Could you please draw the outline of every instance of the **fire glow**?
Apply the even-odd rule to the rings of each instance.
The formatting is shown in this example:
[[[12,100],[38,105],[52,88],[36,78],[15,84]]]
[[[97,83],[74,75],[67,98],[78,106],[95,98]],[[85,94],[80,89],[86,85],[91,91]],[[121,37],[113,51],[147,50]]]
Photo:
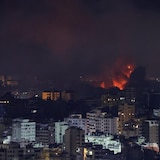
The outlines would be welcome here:
[[[100,85],[101,88],[105,89],[106,87],[105,86],[105,82],[101,82]]]
[[[134,71],[134,66],[130,64],[126,64],[128,65],[121,66],[117,71],[115,71],[113,76],[112,81],[114,87],[117,87],[121,90],[125,89],[124,88],[124,87],[128,81],[132,72]]]
[[[100,84],[100,87],[105,89],[106,88],[108,87],[106,86],[111,87],[117,87],[121,90],[123,90],[129,79],[132,72],[134,71],[135,67],[134,65],[130,63],[131,64],[127,63],[117,62],[115,66],[111,69],[111,82],[109,86],[108,84],[107,86],[106,81],[102,81]]]

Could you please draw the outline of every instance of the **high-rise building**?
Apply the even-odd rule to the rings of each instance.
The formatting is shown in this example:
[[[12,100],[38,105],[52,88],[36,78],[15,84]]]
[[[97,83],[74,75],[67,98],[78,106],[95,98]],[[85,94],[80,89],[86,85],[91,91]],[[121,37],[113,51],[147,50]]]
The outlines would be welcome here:
[[[78,127],[84,130],[86,134],[87,132],[87,119],[86,118],[82,118],[82,115],[80,114],[74,114],[70,115],[70,117],[66,118],[65,117],[65,121],[68,123],[69,127],[73,126]]]
[[[65,131],[68,127],[68,123],[64,121],[62,122],[55,122],[55,143],[59,143],[57,144],[63,143],[63,137],[65,133]]]
[[[135,118],[135,106],[133,105],[129,105],[125,103],[124,105],[120,105],[118,108],[118,112],[119,122],[119,128],[118,126],[119,130],[119,134],[123,134],[123,131],[125,123],[126,122],[130,120]]]
[[[127,87],[125,90],[125,101],[126,103],[132,105],[130,104],[135,104],[136,100],[136,93],[135,88],[131,87]]]
[[[82,118],[82,116],[78,114],[70,115],[70,117],[66,118],[65,119],[69,126],[73,126],[78,127],[84,130],[86,135],[87,134],[98,132],[108,133],[110,134],[117,135],[118,133],[118,127],[119,121],[118,117],[112,117],[105,112],[101,112],[101,110],[93,110],[89,112],[88,111],[86,118]]]
[[[126,121],[123,127],[123,134],[125,137],[126,138],[135,137],[141,135],[141,120],[139,119],[134,118],[136,119],[132,119],[128,121]]]
[[[160,145],[160,134],[159,125],[159,121],[157,120],[145,120],[143,124],[142,125],[142,136],[143,136],[145,137],[147,142],[152,143],[158,143],[156,144]]]
[[[96,132],[96,118],[100,116],[101,112],[101,110],[93,110],[91,111],[86,114],[87,122],[87,132],[90,133]]]
[[[92,111],[87,113],[86,115],[87,123],[87,133],[92,133],[96,132],[96,131],[105,133],[114,134],[114,135],[118,134],[118,117],[111,117],[105,112],[101,112],[101,110],[92,110]]]
[[[13,142],[17,142],[21,144],[23,146],[27,145],[27,144],[35,141],[36,139],[36,123],[31,121],[28,119],[14,119],[12,123],[12,140]]]
[[[85,134],[84,130],[81,129],[77,127],[72,127],[68,128],[65,132],[64,139],[65,150],[67,153],[69,157],[73,157],[76,156],[76,153],[79,147],[82,147],[84,144],[85,140],[84,136]]]
[[[97,117],[96,120],[96,130],[104,133],[108,133],[110,134],[117,135],[118,133],[118,119],[119,121],[118,117],[111,117],[103,116],[105,117],[100,116],[102,117]]]
[[[55,140],[54,139],[54,125],[48,124],[40,124],[40,123],[36,125],[36,142],[41,143],[44,145],[48,146],[49,144],[53,144]]]

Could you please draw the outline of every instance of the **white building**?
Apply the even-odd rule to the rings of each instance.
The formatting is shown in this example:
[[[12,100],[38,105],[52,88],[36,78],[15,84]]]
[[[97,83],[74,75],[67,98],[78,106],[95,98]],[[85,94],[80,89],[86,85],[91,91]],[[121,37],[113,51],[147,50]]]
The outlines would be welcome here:
[[[68,123],[64,121],[62,122],[55,122],[55,142],[58,143],[63,143],[63,137],[65,133],[65,131],[68,127]]]
[[[117,133],[118,135],[118,117],[109,117],[106,112],[102,112],[99,110],[94,110],[92,111],[87,113],[86,117],[87,119],[87,133],[93,133],[97,131],[107,133],[116,135]]]
[[[28,119],[14,119],[12,122],[12,140],[13,142],[17,142],[21,144],[23,147],[26,143],[27,144],[31,142],[34,142],[36,138],[36,123],[34,122],[32,122]]]
[[[92,133],[96,132],[96,118],[100,116],[101,112],[101,110],[93,110],[91,111],[86,114],[87,122],[87,133]]]
[[[118,117],[108,118],[110,117],[104,117],[100,116],[102,117],[97,117],[96,120],[96,130],[98,130],[98,131],[111,134],[116,135],[118,134]]]
[[[85,135],[85,142],[88,143],[90,142],[94,145],[98,145],[96,144],[104,146],[103,147],[103,149],[108,149],[114,152],[114,154],[120,153],[121,151],[122,146],[121,145],[120,141],[117,139],[118,140],[114,140],[112,135],[95,135],[91,134],[93,135]]]
[[[84,133],[87,133],[87,119],[86,118],[82,118],[82,115],[80,114],[75,114],[73,115],[74,114],[70,115],[70,117],[69,118],[65,118],[65,121],[68,123],[69,127],[74,126],[82,129],[86,132]]]

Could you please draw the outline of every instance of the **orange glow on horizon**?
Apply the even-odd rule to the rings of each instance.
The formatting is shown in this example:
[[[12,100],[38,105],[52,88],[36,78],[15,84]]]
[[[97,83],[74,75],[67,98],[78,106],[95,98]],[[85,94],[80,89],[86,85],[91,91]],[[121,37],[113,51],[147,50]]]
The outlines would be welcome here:
[[[100,87],[104,89],[105,89],[105,83],[103,82],[101,82]]]

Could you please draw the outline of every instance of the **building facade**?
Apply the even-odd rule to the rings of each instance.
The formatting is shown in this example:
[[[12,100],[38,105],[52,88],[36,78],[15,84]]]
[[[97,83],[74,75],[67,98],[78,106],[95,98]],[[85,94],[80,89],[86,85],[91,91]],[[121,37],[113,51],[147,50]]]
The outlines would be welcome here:
[[[57,144],[62,143],[63,143],[63,137],[65,133],[65,131],[68,127],[68,123],[64,121],[62,122],[55,122],[55,143],[59,143]]]
[[[97,134],[93,134],[91,135],[86,135],[85,138],[85,142],[88,143],[92,143],[94,145],[100,145],[104,146],[101,148],[105,149],[109,149],[109,150],[114,152],[114,154],[120,153],[121,151],[121,150],[122,147],[120,142],[117,138],[117,140],[112,138],[114,137],[111,135],[104,134],[102,135]]]
[[[105,112],[101,112],[101,110],[94,110],[90,112],[89,111],[86,115],[87,123],[87,133],[94,133],[98,131],[99,132],[107,133],[116,135],[117,133],[118,135],[118,130],[119,118],[117,117],[111,117]]]
[[[66,122],[68,123],[69,127],[74,126],[82,129],[86,132],[84,133],[87,133],[87,119],[86,118],[82,118],[82,115],[80,114],[74,114],[70,115],[70,117],[66,118],[65,119]]]
[[[84,130],[81,129],[77,127],[69,127],[65,132],[64,140],[65,150],[67,153],[69,157],[73,157],[76,156],[76,155],[78,148],[84,146],[85,138],[84,139],[85,135],[85,134]]]
[[[160,136],[159,121],[157,120],[145,120],[143,124],[142,125],[142,136],[143,136],[145,137],[147,142],[152,143],[158,143],[156,144],[160,145]]]
[[[123,134],[124,126],[126,122],[130,120],[135,118],[135,106],[133,105],[129,105],[125,103],[124,105],[120,105],[118,108],[118,115],[119,121],[119,125],[118,129],[119,128],[118,130],[119,134]]]
[[[54,139],[54,125],[48,124],[40,124],[40,123],[36,125],[36,142],[38,143],[42,143],[42,145],[48,146],[50,144],[54,144],[55,140]]]
[[[36,123],[31,121],[28,119],[14,119],[12,122],[12,141],[15,142],[22,144],[20,145],[25,145],[31,142],[34,142],[36,139]]]
[[[102,117],[97,117],[96,120],[96,130],[104,133],[108,133],[110,134],[117,135],[118,133],[118,126],[119,118],[117,117],[107,117],[103,116],[105,117],[100,116]]]

